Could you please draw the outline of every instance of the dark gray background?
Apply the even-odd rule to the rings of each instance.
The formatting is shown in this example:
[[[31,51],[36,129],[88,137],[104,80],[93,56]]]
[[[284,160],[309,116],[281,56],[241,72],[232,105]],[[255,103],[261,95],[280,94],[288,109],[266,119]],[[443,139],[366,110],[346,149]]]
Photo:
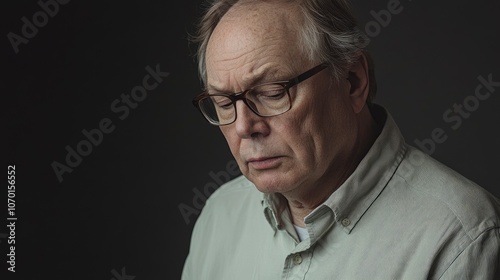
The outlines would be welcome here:
[[[135,1],[107,2],[74,0],[60,7],[58,12],[28,43],[19,45],[19,53],[15,54],[7,38],[9,31],[21,35],[22,17],[31,18],[40,8],[36,1],[4,4],[2,11],[2,73],[0,83],[3,108],[2,114],[7,126],[4,165],[16,164],[17,250],[16,266],[18,279],[116,279],[113,273],[123,271],[137,280],[178,279],[188,250],[190,235],[196,216],[187,225],[177,207],[182,203],[193,207],[194,189],[202,191],[206,184],[216,182],[208,173],[224,171],[231,156],[224,140],[217,128],[209,126],[191,104],[191,99],[199,92],[200,86],[193,56],[195,48],[187,43],[187,36],[201,10],[200,1]],[[437,145],[433,156],[500,197],[498,174],[500,86],[454,131],[443,119],[443,113],[474,93],[480,75],[500,81],[499,1],[430,1],[401,1],[402,10],[373,38],[369,46],[375,59],[379,91],[376,101],[386,106],[397,122],[408,142],[430,137],[433,129],[442,128],[448,136],[446,142]],[[117,127],[70,173],[66,173],[60,184],[51,166],[52,161],[65,162],[66,144],[74,148],[83,138],[82,129],[93,130],[104,117],[110,118]],[[110,109],[110,104],[123,93],[129,94],[133,87],[141,84],[148,65],[154,68],[157,64],[170,75],[121,121]],[[354,4],[361,28],[374,19],[370,12],[387,8],[388,0],[358,1]],[[7,242],[3,237],[0,244],[1,274],[6,271]],[[1,225],[0,234],[8,231]],[[7,204],[1,203],[3,214]]]

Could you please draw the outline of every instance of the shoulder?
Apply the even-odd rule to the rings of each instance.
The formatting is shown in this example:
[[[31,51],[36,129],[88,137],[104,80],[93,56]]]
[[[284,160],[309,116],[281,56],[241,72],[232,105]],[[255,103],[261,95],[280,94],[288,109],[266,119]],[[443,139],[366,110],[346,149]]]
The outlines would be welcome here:
[[[255,211],[260,205],[262,197],[254,185],[243,176],[240,176],[222,185],[218,188],[208,197],[194,226],[192,233],[189,253],[183,271],[183,279],[222,279],[221,272],[223,275],[226,270],[217,269],[222,265],[229,262],[233,256],[234,249],[233,245],[238,243],[244,234],[253,233],[252,229],[248,224],[253,225],[252,220],[247,218],[250,217],[255,219],[260,212],[263,220],[263,215],[261,211]]]
[[[228,204],[232,206],[231,204],[235,204],[240,205],[242,201],[246,199],[257,199],[262,198],[262,194],[256,189],[255,185],[244,176],[241,175],[220,186],[207,200],[207,204],[220,204],[218,203]]]
[[[490,229],[500,227],[500,200],[483,188],[454,170],[436,160],[430,156],[411,146],[407,146],[407,152],[403,160],[397,170],[395,175],[404,181],[409,191],[414,193],[425,201],[426,205],[430,207],[438,207],[442,210],[435,215],[453,215],[467,233],[471,239],[475,239],[484,232]]]
[[[220,221],[221,223],[225,223],[231,220],[240,218],[243,215],[248,215],[251,213],[258,213],[262,214],[262,212],[257,210],[262,208],[262,204],[263,194],[259,191],[257,189],[254,184],[242,175],[239,176],[222,185],[208,198],[200,216],[212,222]]]

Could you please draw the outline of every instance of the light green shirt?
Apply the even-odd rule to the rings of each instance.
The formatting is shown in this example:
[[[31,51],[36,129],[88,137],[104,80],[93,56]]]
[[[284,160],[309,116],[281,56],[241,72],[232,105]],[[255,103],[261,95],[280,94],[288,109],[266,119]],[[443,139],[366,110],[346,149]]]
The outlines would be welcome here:
[[[207,201],[194,227],[189,254],[184,265],[182,280],[307,279],[373,280],[380,279],[449,279],[500,280],[500,202],[482,188],[418,150],[406,144],[391,116],[387,114],[380,122],[385,122],[382,132],[355,171],[328,199],[305,218],[309,238],[299,241],[288,210],[278,195],[263,194],[247,179],[241,176],[221,186]]]

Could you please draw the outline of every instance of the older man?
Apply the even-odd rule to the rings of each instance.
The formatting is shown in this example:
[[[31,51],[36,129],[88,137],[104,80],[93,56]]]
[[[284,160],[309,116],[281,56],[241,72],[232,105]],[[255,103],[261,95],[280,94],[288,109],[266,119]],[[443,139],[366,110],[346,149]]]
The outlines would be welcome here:
[[[201,21],[198,37],[200,71],[206,90],[194,99],[194,103],[211,124],[219,126],[243,175],[220,187],[208,200],[194,228],[189,254],[184,266],[183,279],[414,279],[500,279],[500,205],[498,200],[477,185],[405,143],[393,119],[386,110],[372,102],[375,88],[370,61],[360,41],[361,36],[347,2],[342,0],[275,1],[215,0]]]

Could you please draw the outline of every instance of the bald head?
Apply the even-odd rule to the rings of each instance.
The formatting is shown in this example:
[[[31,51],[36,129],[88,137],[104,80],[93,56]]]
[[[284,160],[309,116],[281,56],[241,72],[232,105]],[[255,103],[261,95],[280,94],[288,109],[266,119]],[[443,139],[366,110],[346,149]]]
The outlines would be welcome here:
[[[216,26],[207,44],[206,53],[207,87],[228,91],[237,91],[256,83],[269,81],[279,78],[284,78],[287,74],[295,73],[306,64],[312,65],[303,54],[299,45],[299,27],[301,16],[297,5],[288,1],[263,1],[256,3],[248,1],[242,1],[231,7]],[[234,88],[221,88],[231,83]]]

